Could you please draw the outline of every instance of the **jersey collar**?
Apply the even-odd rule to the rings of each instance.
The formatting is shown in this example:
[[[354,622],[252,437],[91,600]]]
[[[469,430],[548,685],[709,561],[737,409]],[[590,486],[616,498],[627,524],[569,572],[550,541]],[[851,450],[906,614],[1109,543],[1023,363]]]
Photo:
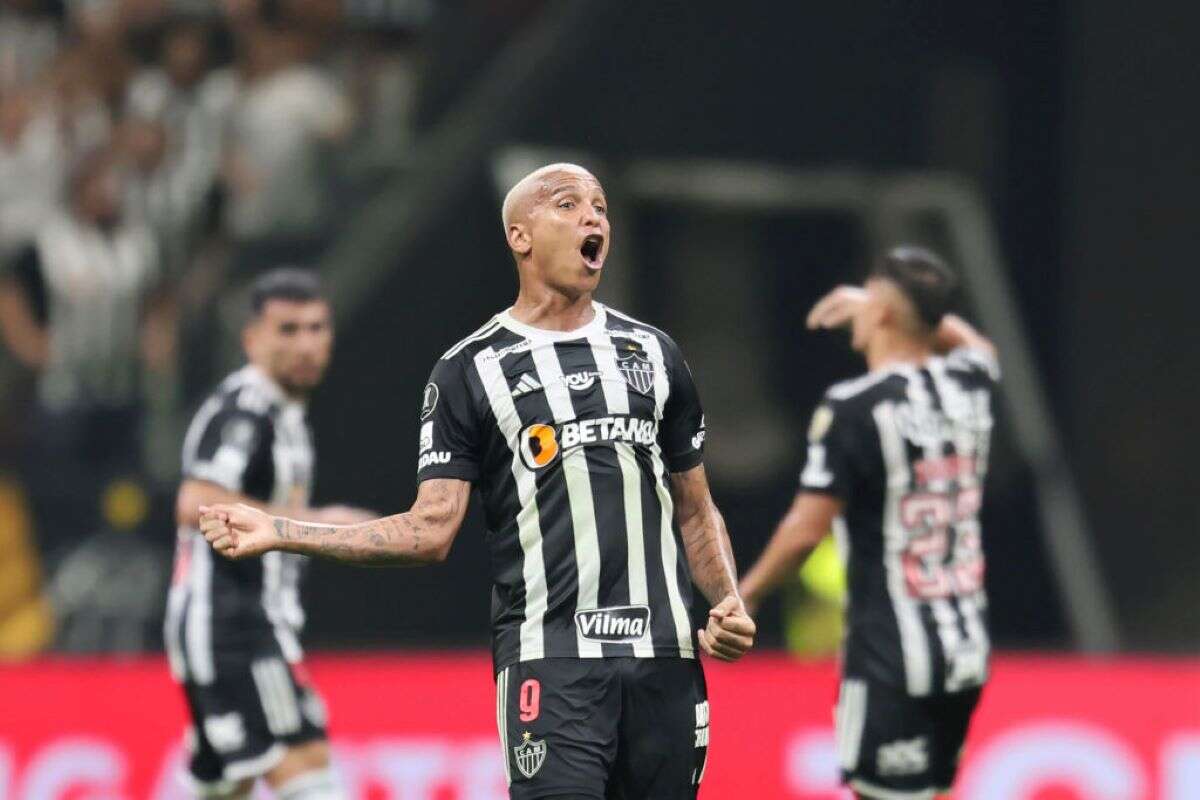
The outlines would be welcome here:
[[[600,303],[592,300],[592,306],[594,313],[593,319],[581,327],[568,331],[558,331],[539,328],[518,321],[511,315],[511,307],[499,313],[497,317],[503,326],[511,331],[536,342],[557,342],[585,338],[591,335],[605,330],[606,322],[606,308]]]

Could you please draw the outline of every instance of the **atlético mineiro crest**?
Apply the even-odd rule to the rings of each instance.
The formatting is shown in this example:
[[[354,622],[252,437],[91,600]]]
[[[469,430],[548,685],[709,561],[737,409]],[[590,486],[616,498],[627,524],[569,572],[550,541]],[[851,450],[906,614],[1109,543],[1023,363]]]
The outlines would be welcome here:
[[[640,343],[632,339],[620,339],[614,338],[617,352],[617,365],[629,386],[636,391],[642,394],[649,394],[654,384],[655,369],[644,348]]]
[[[530,732],[526,731],[523,735],[523,743],[513,748],[516,764],[520,772],[527,778],[533,778],[543,765],[547,752],[547,746],[544,740],[533,740]]]

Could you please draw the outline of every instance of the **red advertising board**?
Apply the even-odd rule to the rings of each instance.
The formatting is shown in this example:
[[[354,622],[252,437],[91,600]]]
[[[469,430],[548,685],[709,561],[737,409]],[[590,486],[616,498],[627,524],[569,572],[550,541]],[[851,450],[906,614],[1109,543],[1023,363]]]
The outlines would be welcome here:
[[[1072,658],[1008,657],[998,659],[974,725],[955,797],[961,800],[1195,800],[1200,797],[1200,660],[1091,660]],[[0,668],[0,800],[177,800],[186,796],[174,776],[180,765],[183,702],[161,659],[115,660],[46,661]],[[366,800],[498,800],[506,796],[495,728],[493,688],[488,657],[481,654],[314,657],[309,670],[329,703],[338,766],[350,797]],[[736,666],[708,663],[712,718],[710,759],[701,798],[802,798],[824,800],[844,797],[837,787],[831,712],[836,678],[833,665],[798,662],[779,656],[757,655]]]

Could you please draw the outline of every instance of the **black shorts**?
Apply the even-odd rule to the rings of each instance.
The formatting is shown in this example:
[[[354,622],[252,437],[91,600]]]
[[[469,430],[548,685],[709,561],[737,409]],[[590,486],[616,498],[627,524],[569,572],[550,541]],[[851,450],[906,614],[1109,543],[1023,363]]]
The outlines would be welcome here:
[[[970,720],[982,692],[978,688],[954,693],[925,697],[911,697],[904,690],[871,681],[849,677],[841,682],[835,718],[837,752],[844,782],[862,796],[887,800],[926,800],[948,792],[953,784]]]
[[[201,793],[220,792],[239,781],[264,775],[277,765],[289,747],[325,738],[326,712],[321,698],[308,684],[302,664],[288,664],[276,648],[263,648],[260,654],[234,653],[214,655],[214,681],[202,685],[189,680],[183,686],[192,722],[187,741],[189,755],[186,779]]]
[[[515,663],[497,674],[497,715],[512,800],[527,800],[563,795],[608,800],[690,800],[696,797],[706,761],[709,731],[707,694],[702,668],[696,659],[615,657],[599,659],[554,658]]]

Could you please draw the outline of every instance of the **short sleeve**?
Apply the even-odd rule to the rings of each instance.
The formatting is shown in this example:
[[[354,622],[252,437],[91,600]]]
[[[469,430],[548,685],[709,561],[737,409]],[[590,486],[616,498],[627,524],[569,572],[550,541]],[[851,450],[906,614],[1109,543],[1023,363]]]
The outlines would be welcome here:
[[[827,397],[814,412],[809,428],[806,463],[800,477],[800,487],[804,490],[834,495],[848,500],[856,482],[857,469],[856,462],[859,444],[855,421],[845,405],[831,400]]]
[[[698,391],[691,372],[678,347],[672,343],[665,350],[670,360],[668,365],[670,386],[663,414],[661,438],[666,463],[670,472],[677,473],[689,470],[701,464],[706,433],[706,423]]]
[[[211,482],[231,491],[245,493],[249,476],[264,453],[269,454],[273,438],[273,428],[269,417],[254,414],[239,408],[225,408],[213,415],[200,433],[196,450],[192,458],[184,464],[184,477]]]
[[[480,473],[480,427],[462,359],[453,358],[437,362],[423,393],[420,414],[417,476],[418,482],[434,478],[455,478],[472,482],[478,480]]]

